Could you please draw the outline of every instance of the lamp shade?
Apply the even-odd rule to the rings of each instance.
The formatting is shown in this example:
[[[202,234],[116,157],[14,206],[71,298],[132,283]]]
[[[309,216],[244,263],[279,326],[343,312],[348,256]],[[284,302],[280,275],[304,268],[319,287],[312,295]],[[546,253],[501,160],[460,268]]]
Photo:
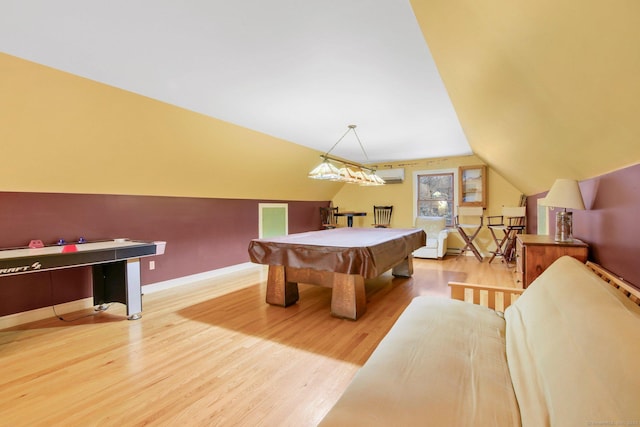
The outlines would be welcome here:
[[[326,160],[319,165],[310,172],[309,171],[308,177],[313,179],[326,180],[336,180],[340,178],[340,171],[333,165]]]
[[[542,205],[561,208],[583,210],[585,209],[580,189],[577,181],[569,179],[557,179],[549,191],[546,197],[540,202]]]

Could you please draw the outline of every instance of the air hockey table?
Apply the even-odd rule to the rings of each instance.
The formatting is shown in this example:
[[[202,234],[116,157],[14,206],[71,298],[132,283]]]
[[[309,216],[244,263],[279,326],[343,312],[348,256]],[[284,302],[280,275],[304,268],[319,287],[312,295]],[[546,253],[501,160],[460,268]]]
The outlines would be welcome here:
[[[376,277],[391,269],[394,276],[409,277],[413,274],[412,252],[425,245],[426,233],[421,229],[365,228],[355,228],[347,227],[318,231],[314,231],[267,239],[253,239],[248,248],[251,262],[269,265],[267,281],[267,303],[286,307],[296,303],[299,298],[298,283],[314,284],[332,288],[331,314],[337,317],[356,320],[366,311],[365,279]]]
[[[0,250],[0,277],[83,266],[92,266],[93,304],[98,307],[111,302],[119,302],[125,304],[127,309],[127,318],[131,320],[140,319],[142,310],[140,271],[140,258],[148,256],[160,255],[164,253],[166,242],[149,242],[124,239],[114,239],[114,240],[42,247],[38,248],[17,248]]]

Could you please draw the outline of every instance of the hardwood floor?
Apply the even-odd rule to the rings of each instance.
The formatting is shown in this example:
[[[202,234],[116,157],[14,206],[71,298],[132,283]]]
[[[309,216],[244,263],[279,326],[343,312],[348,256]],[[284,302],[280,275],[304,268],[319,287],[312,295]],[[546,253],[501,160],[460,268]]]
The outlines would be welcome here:
[[[262,267],[143,296],[144,312],[141,320],[126,321],[124,305],[114,303],[107,312],[88,311],[63,316],[68,319],[87,315],[77,320],[68,322],[53,318],[0,331],[0,426],[139,426],[144,425],[237,426],[314,426],[321,420],[412,298],[419,295],[449,297],[448,280],[515,287],[513,270],[500,262],[480,263],[473,257],[451,257],[442,261],[415,259],[414,276],[409,279],[393,278],[389,272],[376,279],[366,281],[368,310],[358,321],[341,320],[330,316],[331,289],[300,284],[300,301],[287,309],[265,304],[266,269]]]

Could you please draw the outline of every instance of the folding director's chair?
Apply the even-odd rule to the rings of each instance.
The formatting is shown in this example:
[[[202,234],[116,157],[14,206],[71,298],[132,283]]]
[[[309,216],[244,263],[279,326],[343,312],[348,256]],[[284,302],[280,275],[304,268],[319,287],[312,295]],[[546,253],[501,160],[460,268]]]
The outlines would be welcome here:
[[[461,251],[460,255],[462,255],[468,250],[472,251],[472,252],[478,261],[482,262],[483,258],[479,251],[473,242],[483,225],[483,207],[457,207],[457,214],[455,217],[455,226],[465,243],[465,244]]]
[[[495,257],[502,257],[507,264],[515,259],[515,239],[517,234],[525,230],[526,207],[502,207],[502,215],[498,216],[489,216],[487,226],[491,232],[496,245],[495,251],[492,251],[493,254],[489,260],[489,264],[493,261]],[[503,233],[501,238],[499,233],[496,235],[497,230]]]

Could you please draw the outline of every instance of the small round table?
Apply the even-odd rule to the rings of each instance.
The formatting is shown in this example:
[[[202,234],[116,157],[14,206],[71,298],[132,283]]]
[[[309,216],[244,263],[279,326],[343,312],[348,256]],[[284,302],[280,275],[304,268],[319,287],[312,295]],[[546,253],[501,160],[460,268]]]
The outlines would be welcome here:
[[[356,216],[365,216],[368,214],[365,212],[343,211],[345,212],[339,212],[335,213],[335,216],[343,216],[347,217],[347,226],[352,228],[353,224],[353,217]]]

